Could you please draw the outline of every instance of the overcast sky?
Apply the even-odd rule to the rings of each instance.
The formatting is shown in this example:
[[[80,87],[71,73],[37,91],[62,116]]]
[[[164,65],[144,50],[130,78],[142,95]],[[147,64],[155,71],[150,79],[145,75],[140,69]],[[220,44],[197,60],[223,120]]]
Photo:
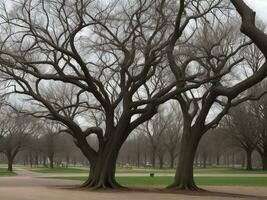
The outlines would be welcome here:
[[[254,11],[256,11],[256,16],[258,17],[266,23],[267,23],[267,0],[245,0]]]

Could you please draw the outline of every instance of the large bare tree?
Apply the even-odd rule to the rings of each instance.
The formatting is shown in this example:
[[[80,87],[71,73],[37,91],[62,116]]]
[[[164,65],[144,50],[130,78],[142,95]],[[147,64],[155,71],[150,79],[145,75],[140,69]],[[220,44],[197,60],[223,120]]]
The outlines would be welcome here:
[[[129,135],[135,128],[155,115],[159,105],[173,97],[178,93],[196,86],[177,87],[177,81],[171,76],[166,59],[166,51],[173,52],[176,38],[181,36],[187,27],[191,28],[190,21],[203,17],[214,8],[218,6],[220,1],[213,2],[208,9],[199,10],[199,5],[195,5],[194,1],[188,1],[187,5],[190,16],[181,14],[176,0],[168,1],[163,0],[149,1],[136,0],[132,1],[103,1],[81,0],[76,1],[12,0],[13,9],[9,10],[4,5],[1,10],[1,81],[9,88],[4,91],[8,94],[20,94],[20,100],[29,100],[23,108],[34,116],[58,121],[66,127],[66,132],[73,136],[76,144],[90,162],[90,172],[88,180],[83,184],[84,187],[101,188],[120,187],[115,178],[116,161],[120,148]],[[88,141],[91,135],[96,135],[98,139],[98,148],[92,147]],[[184,25],[178,30],[174,20],[184,18]],[[185,43],[189,40],[192,33],[187,32],[180,43]],[[189,63],[185,62],[185,66]]]

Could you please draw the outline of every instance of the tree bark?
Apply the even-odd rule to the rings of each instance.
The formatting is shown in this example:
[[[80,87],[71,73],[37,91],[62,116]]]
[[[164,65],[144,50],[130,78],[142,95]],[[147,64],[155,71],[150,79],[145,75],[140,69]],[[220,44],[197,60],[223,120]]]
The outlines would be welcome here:
[[[156,154],[154,149],[153,148],[151,156],[151,160],[152,168],[156,168]]]
[[[174,163],[175,157],[173,153],[171,151],[170,153],[170,168],[173,169],[174,167]]]
[[[113,189],[124,188],[115,180],[116,163],[119,152],[124,141],[124,138],[119,138],[119,137],[112,140],[114,141],[109,141],[98,151],[97,156],[94,160],[90,160],[90,158],[87,159],[90,161],[90,171],[89,176],[86,182],[81,186],[82,188],[97,189]]]
[[[250,150],[246,150],[246,161],[247,159],[246,166],[246,170],[252,170],[252,151]]]
[[[39,162],[39,156],[37,155],[35,155],[35,164],[38,168]]]
[[[8,171],[12,172],[13,170],[13,161],[12,157],[9,157],[8,155]]]
[[[162,169],[163,169],[164,160],[164,156],[162,155],[158,156],[159,158],[159,166],[160,164],[159,168]]]
[[[54,168],[54,155],[49,155],[49,162],[50,160],[49,166],[50,168]]]
[[[219,166],[220,164],[220,155],[217,154],[216,157],[216,165]]]
[[[265,154],[265,152],[261,154],[262,162],[262,168],[263,170],[267,170],[267,151]]]
[[[194,181],[193,174],[193,167],[194,159],[198,144],[200,140],[200,137],[196,137],[198,133],[194,133],[190,131],[186,132],[184,132],[181,145],[180,154],[176,171],[175,178],[175,179],[172,185],[168,186],[168,188],[171,188],[181,190],[200,190],[196,185]]]

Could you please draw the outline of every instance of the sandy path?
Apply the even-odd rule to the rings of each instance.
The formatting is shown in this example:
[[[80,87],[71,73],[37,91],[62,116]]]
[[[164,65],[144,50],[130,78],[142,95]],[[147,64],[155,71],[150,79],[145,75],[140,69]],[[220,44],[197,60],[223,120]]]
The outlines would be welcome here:
[[[215,193],[198,193],[194,192],[180,193],[171,193],[163,192],[158,189],[152,189],[140,190],[138,187],[136,191],[85,191],[80,191],[72,189],[66,189],[79,184],[82,182],[76,181],[58,180],[41,178],[39,173],[30,172],[26,170],[17,170],[18,176],[12,177],[0,177],[0,200],[41,200],[45,199],[50,200],[74,200],[78,199],[99,200],[116,200],[120,199],[127,200],[145,200],[149,199],[158,200],[230,200],[267,200],[267,187],[261,187],[204,187],[207,189]]]

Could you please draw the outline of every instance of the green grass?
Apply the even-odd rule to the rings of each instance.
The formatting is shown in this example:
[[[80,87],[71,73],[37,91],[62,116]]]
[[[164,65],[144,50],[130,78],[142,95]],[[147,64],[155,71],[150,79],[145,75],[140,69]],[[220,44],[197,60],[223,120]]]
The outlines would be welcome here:
[[[260,169],[250,170],[243,169],[239,168],[195,168],[194,171],[195,174],[267,174],[267,171],[264,171]]]
[[[89,171],[89,169],[83,168],[85,169],[77,168],[62,168],[58,167],[54,168],[49,168],[41,167],[39,168],[33,168],[30,170],[34,172],[45,173],[88,173]]]
[[[195,168],[194,171],[195,174],[267,174],[267,171],[263,171],[259,169],[258,170],[254,170],[248,171],[244,169],[238,168]],[[32,168],[31,170],[35,172],[44,173],[88,173],[89,169],[85,168],[63,168],[57,167],[52,169],[50,168],[41,167],[39,168]],[[168,173],[173,174],[175,173],[175,169],[160,169],[140,168],[133,168],[129,169],[125,168],[117,168],[116,173],[156,173],[154,174],[161,173],[161,174]]]
[[[215,168],[195,168],[194,171],[195,174],[267,174],[267,171],[263,171],[259,169],[255,170],[248,171],[244,169],[238,168],[217,168],[213,167]],[[115,171],[118,173],[173,173],[173,174],[175,173],[175,169],[156,169],[138,168],[127,169],[123,168],[119,168]]]
[[[196,185],[217,186],[267,186],[267,177],[195,177]],[[120,184],[128,186],[140,185],[155,186],[166,186],[172,183],[173,179],[172,177],[120,177],[115,178],[117,179],[117,180]],[[52,178],[59,179],[76,180],[85,181],[87,177],[54,177]]]
[[[6,170],[8,169],[2,168],[0,168],[0,176],[13,176],[16,174],[14,172],[10,172]]]

